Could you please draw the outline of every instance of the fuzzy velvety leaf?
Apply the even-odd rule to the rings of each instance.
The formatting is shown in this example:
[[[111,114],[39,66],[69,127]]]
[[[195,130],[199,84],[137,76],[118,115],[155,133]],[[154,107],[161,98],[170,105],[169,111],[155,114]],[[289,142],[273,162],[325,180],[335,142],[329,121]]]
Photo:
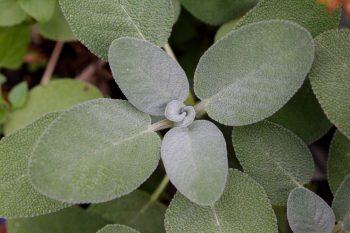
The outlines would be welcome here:
[[[9,100],[13,109],[15,109],[23,107],[27,99],[28,93],[28,84],[24,81],[13,87],[13,88],[9,94]]]
[[[151,121],[150,117],[131,106],[127,101],[104,99],[97,99],[77,105],[62,113],[49,127],[40,138],[29,163],[32,184],[42,193],[54,199],[70,203],[95,203],[108,201],[129,193],[134,190],[150,176],[157,166],[160,158],[160,137],[148,128]]]
[[[210,117],[226,125],[246,125],[260,121],[270,116],[286,104],[302,85],[311,67],[314,56],[314,47],[313,40],[308,31],[296,24],[288,21],[272,20],[248,25],[232,32],[227,36],[212,46],[201,58],[195,74],[195,91],[199,98],[206,103],[206,109]]]
[[[40,22],[45,22],[49,20],[53,15],[56,3],[56,0],[44,0],[46,1],[38,0],[18,0],[18,3],[23,10],[36,20]]]
[[[215,233],[219,232],[224,233],[240,232],[269,233],[277,233],[277,222],[271,205],[263,188],[251,178],[245,174],[235,170],[230,170],[225,191],[220,200],[210,207],[203,207],[191,202],[179,193],[176,194],[169,207],[166,212],[165,227],[168,233],[200,232],[211,233]]]
[[[335,194],[334,201],[333,199],[332,207],[336,217],[336,220],[343,230],[350,232],[350,180],[350,175],[348,175],[344,180]]]
[[[96,233],[137,233],[139,232],[129,227],[121,225],[115,224],[113,225],[108,225],[103,228]]]
[[[167,42],[174,20],[174,9],[170,0],[106,0],[102,1],[88,0],[60,0],[60,4],[63,10],[65,16],[75,36],[93,52],[102,58],[107,60],[107,55],[108,49],[113,40],[122,37],[129,36],[144,39],[163,47]]]
[[[25,20],[27,16],[25,12],[23,11],[18,3],[18,0],[0,0],[0,26],[12,26],[20,23]]]
[[[31,185],[28,172],[28,159],[36,141],[49,124],[60,115],[57,113],[51,113],[39,119],[39,120],[7,137],[3,138],[0,142],[0,216],[8,218],[16,218],[31,217],[48,213],[59,210],[68,206],[68,205],[50,199],[37,192]]]
[[[257,124],[241,127],[235,127],[233,130],[233,143],[237,157],[245,172],[247,173],[262,185],[266,191],[273,204],[281,205],[285,205],[290,191],[296,187],[304,185],[310,181],[313,173],[313,160],[310,152],[302,140],[290,131],[280,126],[270,122],[262,122]]]
[[[121,38],[114,41],[109,50],[109,61],[115,80],[129,101],[137,108],[142,111],[152,115],[163,115],[167,104],[173,100],[184,101],[189,93],[189,86],[186,75],[178,63],[164,52],[161,48],[146,41],[134,38]]]
[[[181,5],[179,1],[180,0],[172,0],[172,2],[174,9],[174,24],[177,21],[180,15],[181,11]]]
[[[41,116],[49,112],[64,110],[76,104],[89,100],[102,97],[102,95],[97,88],[87,83],[81,81],[69,79],[52,80],[48,85],[42,86],[40,85],[30,90],[26,103],[23,108],[17,110],[10,113],[9,118],[5,125],[4,129],[6,136],[18,129],[23,127],[32,122]]]
[[[350,175],[350,140],[341,133],[337,131],[334,136],[330,147],[328,165],[328,179],[329,185],[334,195],[338,189],[340,185],[347,176]]]
[[[310,79],[312,87],[323,109],[331,122],[335,124],[339,130],[350,139],[350,97],[349,93],[350,87],[350,30],[332,30],[320,35],[315,39],[316,49],[316,54],[315,61],[310,74]]]
[[[223,192],[225,187],[227,176],[228,166],[226,146],[224,137],[220,130],[212,122],[202,120],[200,121],[194,121],[189,127],[176,127],[167,132],[163,140],[161,148],[161,155],[167,174],[174,185],[182,194],[195,203],[202,205],[210,205],[219,199]]]
[[[98,204],[94,204],[89,207],[88,211],[93,213],[98,214],[108,221],[115,223],[126,225],[141,231],[145,233],[165,233],[163,221],[166,207],[158,202],[150,200],[150,195],[142,191],[136,190],[130,194],[112,201],[104,203]]]
[[[290,194],[288,200],[287,213],[288,219],[290,226],[294,233],[331,233],[335,224],[335,218],[334,214],[332,210],[327,203],[314,193],[304,188],[295,188]]]

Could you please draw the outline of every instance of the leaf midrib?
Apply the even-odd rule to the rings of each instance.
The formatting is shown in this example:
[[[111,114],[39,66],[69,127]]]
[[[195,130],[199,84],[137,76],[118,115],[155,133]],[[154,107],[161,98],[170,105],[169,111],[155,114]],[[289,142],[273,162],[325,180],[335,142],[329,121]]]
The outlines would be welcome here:
[[[139,28],[138,27],[134,20],[133,20],[131,16],[126,9],[122,4],[122,3],[119,2],[119,4],[127,16],[127,17],[132,24],[135,28],[136,29],[138,34],[142,37],[143,40],[146,40],[145,36],[143,34]]]

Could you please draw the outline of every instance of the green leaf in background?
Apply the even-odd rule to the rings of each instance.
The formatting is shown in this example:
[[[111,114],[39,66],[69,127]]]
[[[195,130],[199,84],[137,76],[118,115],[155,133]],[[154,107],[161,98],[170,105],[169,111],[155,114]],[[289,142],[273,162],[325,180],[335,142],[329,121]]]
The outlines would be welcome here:
[[[315,61],[310,74],[310,79],[313,90],[323,109],[330,120],[342,133],[350,139],[350,100],[349,96],[350,84],[350,30],[331,30],[320,35],[315,39],[316,49],[316,54]]]
[[[226,147],[226,143],[223,135],[216,125],[209,121],[202,120],[195,121],[188,127],[176,127],[167,132],[163,140],[161,148],[161,157],[167,173],[171,181],[177,190],[193,202],[199,205],[211,205],[220,198],[224,190],[226,182],[228,170],[228,164]]]
[[[12,27],[0,27],[0,68],[3,67],[11,69],[17,69],[22,64],[24,55],[25,55],[27,47],[30,41],[31,31],[30,25],[25,24]]]
[[[159,46],[163,46],[167,43],[174,21],[174,9],[170,0],[107,0],[103,1],[87,0],[59,0],[64,14],[75,36],[93,52],[97,55],[106,60],[108,49],[113,40],[122,37],[130,36],[147,40]]]
[[[160,139],[158,135],[149,129],[151,121],[149,116],[137,110],[126,101],[106,99],[97,99],[77,105],[63,112],[48,128],[40,138],[33,152],[29,165],[31,180],[34,187],[42,193],[54,199],[70,203],[95,203],[108,201],[127,194],[139,187],[153,172],[159,163],[160,155]]]
[[[232,20],[231,20],[222,25],[218,30],[215,36],[215,42],[216,42],[222,38],[230,32],[232,31],[232,30],[239,20],[239,18],[237,18]]]
[[[22,10],[18,3],[18,0],[0,0],[0,26],[12,26],[20,23],[25,20],[26,16],[27,17],[26,13]],[[0,44],[2,45],[1,41]]]
[[[9,114],[9,118],[5,125],[4,131],[6,135],[8,135],[16,130],[25,126],[49,112],[64,110],[74,105],[85,101],[102,97],[102,95],[97,88],[87,83],[81,81],[70,79],[60,79],[51,81],[48,85],[43,86],[39,85],[32,89],[29,93],[26,104],[20,109],[14,111]]]
[[[115,224],[113,225],[108,225],[103,228],[96,233],[139,233],[139,232],[129,227],[121,225]]]
[[[52,200],[38,193],[31,185],[28,172],[28,159],[36,141],[49,124],[60,115],[57,113],[51,113],[41,118],[37,121],[23,129],[7,137],[3,138],[0,142],[0,216],[8,218],[16,218],[31,217],[56,211],[69,206],[56,201]]]
[[[38,27],[40,34],[44,36],[46,38],[51,40],[60,41],[71,41],[75,40],[75,37],[72,32],[66,20],[58,3],[57,1],[55,8],[53,15],[53,16],[49,21],[45,22],[39,22]]]
[[[207,0],[203,1],[193,0],[180,0],[184,7],[190,12],[197,18],[209,24],[215,25],[219,25],[231,19],[240,15],[247,11],[255,5],[259,0]]]
[[[347,232],[350,232],[350,194],[349,196],[350,190],[350,175],[344,179],[344,180],[335,194],[335,196],[332,204],[332,208],[335,214],[336,219],[338,224],[341,228]]]
[[[333,212],[326,202],[314,193],[304,188],[295,188],[290,194],[288,199],[287,212],[289,224],[294,233],[331,233],[334,227],[335,223],[335,217]]]
[[[45,22],[49,20],[53,15],[56,3],[56,0],[44,0],[46,1],[38,0],[17,0],[18,3],[23,10],[32,17],[36,20],[40,22]]]
[[[24,81],[20,83],[13,87],[9,94],[9,100],[13,109],[18,109],[24,106],[26,102],[28,95],[28,84]]]
[[[0,86],[5,83],[7,79],[4,75],[0,73]],[[0,90],[1,92],[1,88]]]
[[[2,102],[4,101],[2,100],[0,100],[0,119],[0,125],[2,125],[7,121],[8,111],[8,107],[3,103],[1,103]]]
[[[313,40],[308,31],[296,24],[288,21],[272,20],[248,25],[232,32],[227,36],[212,46],[202,57],[196,70],[194,84],[195,93],[205,103],[205,107],[210,117],[223,124],[237,126],[251,124],[262,120],[270,116],[286,104],[302,85],[311,67],[314,56],[314,47]]]
[[[239,161],[245,172],[248,174],[264,187],[272,203],[278,205],[285,205],[290,191],[296,187],[302,186],[310,181],[312,177],[314,168],[312,156],[308,148],[303,141],[290,131],[276,124],[266,121],[257,124],[241,127],[234,127],[232,139],[236,154]]]
[[[94,204],[89,207],[88,211],[97,214],[101,216],[105,219],[113,223],[122,224],[134,228],[143,232],[144,233],[165,233],[164,224],[163,222],[166,208],[164,205],[156,201],[151,200],[150,195],[142,191],[137,190],[127,195],[109,202],[98,204]]]
[[[205,207],[197,205],[191,202],[179,193],[176,194],[169,207],[166,212],[165,225],[167,233],[201,232],[210,233],[254,232],[255,233],[277,233],[277,221],[271,205],[263,188],[251,178],[245,174],[236,170],[229,170],[227,185],[223,195],[220,200],[210,207]]]
[[[328,119],[325,115],[321,107],[312,91],[309,80],[307,80],[302,87],[294,97],[281,109],[271,117],[270,116],[269,121],[279,124],[295,133],[298,136],[308,145],[312,143],[320,138],[330,129],[332,125]]]
[[[55,213],[43,216],[32,218],[20,219],[12,220],[8,221],[8,232],[11,233],[96,233],[100,229],[110,223],[96,215],[87,212],[77,207],[72,207]]]
[[[132,38],[121,38],[114,41],[109,50],[109,59],[114,78],[123,93],[135,107],[142,111],[152,115],[164,115],[167,104],[173,100],[185,101],[189,93],[189,84],[185,73],[178,63],[164,52],[161,48],[149,42],[143,40]]]
[[[329,153],[328,166],[328,182],[333,194],[335,194],[339,187],[343,181],[350,173],[350,140],[341,133],[342,132],[337,131],[334,136],[332,140]]]

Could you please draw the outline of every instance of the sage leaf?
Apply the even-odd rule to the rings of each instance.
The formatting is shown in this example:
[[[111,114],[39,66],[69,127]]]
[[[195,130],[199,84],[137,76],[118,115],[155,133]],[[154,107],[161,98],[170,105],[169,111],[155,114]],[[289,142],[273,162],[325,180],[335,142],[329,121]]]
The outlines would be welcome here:
[[[14,87],[13,88],[9,94],[9,100],[13,109],[22,108],[25,103],[27,99],[28,93],[28,84],[24,81],[18,84]]]
[[[108,201],[127,194],[134,190],[144,182],[153,172],[157,166],[160,158],[160,137],[148,128],[151,121],[150,117],[134,108],[127,101],[104,99],[97,99],[77,105],[65,111],[53,122],[39,139],[29,162],[31,181],[35,188],[40,192],[54,199],[70,203],[95,203]]]
[[[38,0],[17,0],[18,3],[22,9],[36,20],[40,22],[45,22],[49,20],[53,15],[56,3],[56,0],[44,0],[46,1]]]
[[[87,83],[81,81],[70,79],[60,79],[51,81],[47,85],[43,86],[39,85],[30,90],[26,103],[21,109],[17,109],[9,114],[9,118],[4,127],[5,134],[8,135],[16,130],[25,126],[49,112],[64,110],[74,105],[85,101],[102,97],[102,95],[97,88]]]
[[[260,185],[247,175],[236,170],[229,170],[228,179],[224,194],[215,204],[209,207],[200,206],[191,202],[179,193],[176,194],[169,207],[166,212],[165,223],[166,233],[202,232],[209,233],[215,233],[219,232],[224,233],[240,232],[269,233],[277,233],[277,221],[271,205],[264,190]]]
[[[59,114],[57,113],[50,113],[23,129],[19,130],[11,135],[2,139],[0,143],[0,216],[8,218],[17,218],[32,217],[45,214],[59,210],[69,206],[64,204],[46,197],[37,192],[31,185],[28,172],[28,159],[36,141],[45,129]]]
[[[96,233],[137,233],[139,232],[129,227],[121,225],[113,224],[115,225],[108,225],[103,228]]]
[[[173,100],[167,104],[165,111],[165,117],[169,120],[175,122],[177,127],[186,127],[190,125],[195,120],[196,114],[194,107],[185,105],[181,102],[177,100]]]
[[[181,5],[179,1],[180,0],[172,0],[172,4],[174,9],[174,23],[177,22],[178,19],[180,15],[181,11]]]
[[[328,182],[333,194],[335,194],[339,187],[343,181],[350,173],[350,139],[346,138],[340,131],[336,131],[331,143],[329,152],[328,165]]]
[[[127,195],[122,197],[106,203],[94,204],[89,207],[88,211],[99,215],[110,222],[125,225],[136,229],[145,233],[165,233],[164,225],[163,221],[166,208],[164,205],[156,201],[152,201],[149,194],[139,190],[135,190],[135,191]]]
[[[167,132],[163,140],[161,148],[161,157],[167,173],[171,181],[178,190],[190,200],[199,205],[210,205],[217,201],[223,193],[226,183],[228,167],[226,144],[224,137],[220,130],[212,123],[208,121],[202,120],[200,121],[195,121],[188,127],[174,128]]]
[[[276,205],[285,205],[287,201],[290,191],[307,183],[311,180],[314,168],[312,156],[308,148],[303,141],[290,131],[280,126],[267,121],[243,127],[234,127],[232,139],[236,154],[239,161],[245,172],[248,174],[264,187],[272,203]]]
[[[294,233],[331,233],[334,227],[335,223],[335,218],[334,214],[332,210],[327,203],[314,193],[304,188],[296,188],[289,194],[287,209],[287,213],[289,224]]]
[[[321,105],[324,111],[332,123],[336,125],[339,131],[349,138],[350,138],[350,99],[348,95],[350,88],[350,81],[349,77],[350,73],[350,30],[331,30],[320,35],[315,39],[316,49],[316,55],[314,64],[310,74],[310,79],[313,90]]]
[[[20,23],[26,19],[27,15],[24,11],[23,11],[18,3],[18,0],[0,0],[0,26],[13,26]]]
[[[176,100],[183,102],[189,94],[189,85],[185,73],[176,61],[165,53],[161,48],[146,41],[133,38],[121,38],[114,41],[109,50],[109,62],[116,82],[124,94],[135,107],[142,111],[152,115],[163,115],[167,104],[172,100]]]
[[[195,73],[194,88],[196,95],[206,104],[205,108],[210,117],[221,123],[234,126],[247,125],[260,121],[270,116],[287,103],[302,85],[311,67],[314,56],[314,45],[312,37],[307,30],[292,22],[277,20],[272,20],[251,24],[234,31],[212,46],[201,58]]]
[[[107,60],[108,49],[113,40],[122,37],[134,37],[146,40],[163,47],[167,42],[174,20],[174,9],[170,0],[108,0],[104,1],[84,0],[59,0],[64,14],[75,36],[94,53],[102,58]]]
[[[10,220],[8,223],[8,232],[13,233],[75,233],[96,233],[100,229],[110,223],[96,215],[87,212],[79,208],[73,207],[55,213],[43,216],[32,218]]]
[[[335,214],[336,219],[340,227],[347,232],[350,232],[350,198],[349,194],[350,190],[350,175],[348,175],[344,180],[335,194],[335,196],[332,204],[332,208]]]

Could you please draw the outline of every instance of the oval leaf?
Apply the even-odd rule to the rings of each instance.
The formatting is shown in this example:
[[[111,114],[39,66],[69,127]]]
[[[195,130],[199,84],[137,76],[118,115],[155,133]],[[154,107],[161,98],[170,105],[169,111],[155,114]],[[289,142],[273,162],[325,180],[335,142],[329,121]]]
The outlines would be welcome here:
[[[142,111],[152,115],[164,115],[166,106],[170,101],[175,100],[184,101],[189,93],[189,86],[186,75],[178,63],[164,52],[161,48],[146,41],[133,38],[122,38],[114,41],[109,50],[109,61],[115,80],[124,94],[135,107]]]
[[[25,103],[27,99],[28,93],[28,84],[24,81],[14,87],[9,94],[9,100],[13,109],[22,108]]]
[[[53,15],[56,3],[56,0],[44,0],[46,1],[38,0],[19,0],[16,2],[18,2],[22,9],[26,12],[36,20],[40,22],[47,22]]]
[[[328,206],[326,202],[314,193],[304,188],[295,188],[290,194],[289,199],[288,197],[287,213],[289,224],[294,233],[331,233],[334,227],[335,223],[335,217],[332,209]]]
[[[176,127],[167,132],[163,140],[161,148],[161,155],[167,174],[174,185],[182,194],[192,201],[200,205],[211,205],[220,198],[224,190],[226,182],[228,167],[226,145],[224,137],[220,130],[212,123],[208,121],[195,121],[188,127]]]
[[[219,232],[224,233],[240,232],[269,233],[277,233],[277,221],[271,205],[263,188],[247,175],[236,170],[230,170],[226,187],[223,195],[212,207],[205,207],[197,205],[191,202],[179,193],[176,194],[169,207],[166,212],[165,225],[167,233],[201,232],[210,233],[215,233]]]
[[[8,218],[18,218],[31,217],[56,211],[69,206],[64,204],[46,197],[37,192],[31,185],[28,172],[28,160],[35,143],[42,133],[52,121],[58,117],[59,113],[51,113],[39,119],[39,120],[7,137],[3,138],[0,142],[0,216]]]
[[[75,106],[61,114],[50,126],[40,138],[29,163],[32,183],[40,192],[52,198],[70,203],[94,203],[107,201],[129,193],[138,187],[150,176],[157,166],[159,159],[160,138],[157,134],[149,130],[150,117],[134,108],[126,101],[103,99],[97,99]]]
[[[273,20],[256,23],[246,26],[232,32],[209,49],[203,56],[200,61],[195,74],[195,92],[206,104],[206,109],[210,117],[224,124],[237,126],[251,124],[262,120],[270,116],[286,104],[302,85],[307,74],[311,67],[314,55],[314,47],[313,40],[309,32],[295,23],[285,21]]]
[[[129,227],[121,225],[115,224],[113,225],[108,225],[103,228],[96,233],[139,233],[139,232]]]
[[[350,97],[349,99],[350,82],[349,78],[350,74],[350,30],[333,30],[322,34],[315,39],[316,47],[316,56],[314,64],[310,74],[310,79],[313,90],[327,116],[337,127],[344,135],[350,138]]]
[[[104,59],[107,59],[107,55],[108,49],[113,40],[118,38],[127,36],[139,38],[149,41],[160,46],[164,46],[169,38],[174,19],[174,9],[170,0],[107,0],[103,1],[87,0],[60,0],[60,4],[71,28],[76,37],[81,41],[94,53]]]
[[[273,123],[267,122],[260,123],[243,127],[237,127],[233,129],[233,143],[237,157],[245,172],[251,176],[263,186],[268,194],[273,204],[281,205],[285,205],[290,191],[296,187],[302,186],[310,181],[313,174],[313,161],[312,156],[308,148],[298,137],[288,130]]]
[[[350,175],[344,179],[344,180],[340,186],[336,193],[333,201],[332,206],[334,212],[339,226],[344,230],[348,232],[350,232],[350,194],[349,196],[350,190]]]
[[[24,11],[23,11],[18,3],[18,0],[1,0],[0,3],[0,26],[12,26],[20,23],[26,19],[27,15]]]

